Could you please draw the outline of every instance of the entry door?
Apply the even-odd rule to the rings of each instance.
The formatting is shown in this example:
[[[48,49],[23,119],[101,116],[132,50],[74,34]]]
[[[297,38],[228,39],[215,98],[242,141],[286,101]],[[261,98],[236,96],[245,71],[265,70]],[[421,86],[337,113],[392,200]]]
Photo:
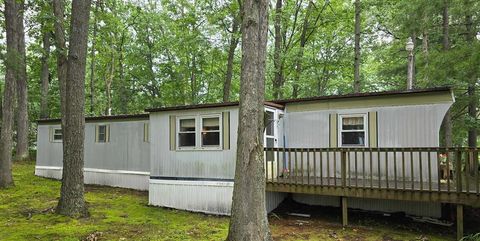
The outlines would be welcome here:
[[[278,114],[276,110],[272,109],[265,109],[265,123],[264,146],[266,147],[278,147]],[[275,152],[266,152],[265,157],[267,163],[266,168],[268,168],[267,175],[268,173],[268,178],[277,178],[277,160]],[[273,167],[273,173],[271,172]]]

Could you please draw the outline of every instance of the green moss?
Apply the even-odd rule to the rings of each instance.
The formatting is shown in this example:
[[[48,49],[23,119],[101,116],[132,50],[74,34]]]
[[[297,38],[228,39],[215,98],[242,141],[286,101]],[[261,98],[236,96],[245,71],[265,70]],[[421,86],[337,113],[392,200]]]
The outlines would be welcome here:
[[[59,181],[34,176],[34,163],[15,163],[14,168],[15,187],[0,191],[0,240],[80,240],[95,232],[99,232],[101,240],[118,240],[122,238],[129,240],[224,240],[228,231],[228,218],[187,212],[148,206],[148,196],[146,192],[142,192],[117,188],[93,186],[86,186],[86,197],[89,207],[90,217],[82,219],[73,219],[55,214],[53,210],[57,203],[59,197],[60,185]],[[288,231],[293,227],[287,223],[272,221],[272,232],[274,237],[284,240],[334,240],[338,238],[344,240],[379,240],[383,239],[394,240],[415,240],[421,235],[413,233],[404,233],[386,225],[379,228],[351,228],[343,229],[336,223],[323,223],[309,227],[301,227]],[[429,240],[437,240],[437,237],[429,237]]]

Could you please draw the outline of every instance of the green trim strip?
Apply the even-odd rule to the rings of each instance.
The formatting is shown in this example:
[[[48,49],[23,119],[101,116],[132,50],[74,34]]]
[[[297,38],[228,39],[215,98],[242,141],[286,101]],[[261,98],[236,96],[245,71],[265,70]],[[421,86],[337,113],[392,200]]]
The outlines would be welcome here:
[[[334,148],[338,147],[338,114],[334,113],[331,113],[329,117],[329,147]]]

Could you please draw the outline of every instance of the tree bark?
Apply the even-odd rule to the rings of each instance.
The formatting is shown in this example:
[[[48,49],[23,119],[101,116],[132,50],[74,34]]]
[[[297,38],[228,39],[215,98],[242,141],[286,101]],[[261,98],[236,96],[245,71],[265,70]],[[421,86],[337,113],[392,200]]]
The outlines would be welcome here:
[[[90,107],[90,114],[94,115],[94,105],[95,79],[95,69],[96,61],[95,59],[96,55],[95,56],[96,39],[98,26],[97,25],[97,15],[100,3],[100,0],[95,1],[94,17],[93,28],[92,45],[90,55],[90,91],[89,95]]]
[[[5,0],[5,5],[4,12],[5,18],[7,51],[5,64],[6,64],[5,76],[4,99],[2,110],[2,123],[0,133],[0,189],[14,185],[12,174],[12,157],[13,135],[13,117],[15,98],[16,66],[18,52],[17,43],[17,22],[18,6],[15,0]]]
[[[268,18],[268,0],[245,0],[243,4],[242,17],[242,59],[238,134],[237,145],[237,155],[232,207],[232,213],[229,232],[227,240],[271,240],[265,204],[265,191],[263,149],[265,70]]]
[[[448,51],[450,47],[449,36],[449,19],[448,4],[448,0],[444,0],[443,12],[442,16],[443,20],[442,26],[443,36],[443,51],[446,52]],[[451,110],[449,109],[446,114],[443,121],[444,135],[445,143],[445,147],[451,147],[453,146],[452,129],[452,125]]]
[[[45,119],[50,117],[48,99],[49,91],[49,83],[50,75],[48,62],[50,54],[50,30],[43,30],[43,50],[41,62],[41,91],[40,118]]]
[[[274,30],[274,70],[273,91],[273,95],[274,99],[278,99],[283,98],[283,94],[282,89],[284,81],[283,71],[282,48],[282,34],[281,30],[282,16],[282,6],[283,0],[277,0],[275,9]]]
[[[17,126],[17,141],[15,155],[15,160],[25,160],[29,158],[29,147],[28,143],[29,131],[28,106],[27,74],[26,69],[25,35],[24,30],[24,1],[17,1],[18,10],[17,19],[17,32],[18,36],[17,47],[19,62],[18,66],[17,79],[16,78],[17,84],[16,88],[17,90]]]
[[[359,93],[361,88],[360,71],[360,63],[361,59],[360,50],[360,45],[361,23],[361,9],[360,0],[355,0],[355,43],[354,56],[355,54],[354,61],[354,93]]]
[[[232,27],[231,36],[228,54],[227,61],[227,66],[224,85],[223,88],[223,102],[227,102],[230,101],[231,83],[232,82],[233,70],[235,51],[237,47],[239,40],[238,34],[239,30],[239,22],[240,22],[239,18],[240,17],[235,14],[232,23]]]
[[[57,208],[57,213],[69,216],[77,217],[89,215],[88,213],[84,198],[84,178],[83,174],[84,160],[84,133],[85,119],[84,115],[85,99],[85,80],[89,17],[90,11],[90,0],[72,0],[72,7],[68,59],[67,69],[66,102],[65,128],[63,129],[64,137],[63,142],[65,146],[64,151],[61,193],[59,202]]]
[[[63,0],[52,0],[52,7],[54,14],[55,18],[54,27],[54,32],[56,52],[57,62],[57,76],[59,84],[60,96],[61,115],[62,123],[62,130],[65,129],[66,101],[66,85],[67,63],[67,52],[65,39],[64,20],[65,19],[64,12],[64,4]],[[65,154],[65,145],[63,145],[63,151]]]

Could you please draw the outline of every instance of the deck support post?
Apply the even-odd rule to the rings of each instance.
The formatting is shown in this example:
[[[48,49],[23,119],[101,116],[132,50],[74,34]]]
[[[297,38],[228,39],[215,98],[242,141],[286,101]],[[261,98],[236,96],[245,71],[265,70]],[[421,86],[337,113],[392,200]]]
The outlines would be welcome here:
[[[347,197],[341,197],[341,201],[342,217],[342,226],[345,227],[348,225],[348,212]]]
[[[456,207],[457,221],[456,219],[457,227],[457,240],[461,240],[462,239],[464,234],[463,231],[463,205],[461,204],[457,204]]]

